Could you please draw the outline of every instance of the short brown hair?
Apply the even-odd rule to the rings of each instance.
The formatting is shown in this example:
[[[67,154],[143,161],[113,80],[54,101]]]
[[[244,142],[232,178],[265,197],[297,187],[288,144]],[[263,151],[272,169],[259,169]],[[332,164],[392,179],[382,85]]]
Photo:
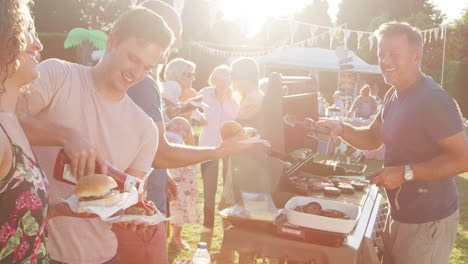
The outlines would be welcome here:
[[[423,50],[423,41],[422,37],[421,32],[418,28],[414,27],[407,23],[394,21],[382,24],[374,34],[380,39],[384,36],[389,36],[406,35],[409,43],[411,45],[418,49]]]
[[[20,66],[20,61],[18,57],[21,52],[25,50],[26,46],[26,36],[29,26],[27,13],[32,1],[24,0],[4,0],[0,6],[0,74],[1,78],[0,83],[0,93],[4,92],[4,87],[3,89],[4,82],[16,72]]]
[[[138,7],[128,11],[119,17],[114,24],[111,31],[116,37],[118,42],[133,37],[146,41],[155,44],[166,50],[174,41],[174,35],[162,18],[154,12],[146,8]]]

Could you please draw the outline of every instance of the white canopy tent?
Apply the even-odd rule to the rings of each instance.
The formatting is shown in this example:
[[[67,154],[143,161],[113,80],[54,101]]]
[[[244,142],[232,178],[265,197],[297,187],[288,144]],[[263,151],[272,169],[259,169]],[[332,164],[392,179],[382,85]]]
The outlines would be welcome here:
[[[346,59],[342,61],[338,58],[335,51],[319,48],[307,48],[285,47],[273,51],[272,53],[256,58],[259,63],[268,67],[271,66],[275,66],[293,68],[310,71],[340,71],[342,70],[354,72],[374,74],[381,74],[380,68],[376,65],[372,65],[367,63],[351,51],[348,51],[348,55]],[[344,64],[345,65],[352,65],[352,68],[343,69],[339,66]]]

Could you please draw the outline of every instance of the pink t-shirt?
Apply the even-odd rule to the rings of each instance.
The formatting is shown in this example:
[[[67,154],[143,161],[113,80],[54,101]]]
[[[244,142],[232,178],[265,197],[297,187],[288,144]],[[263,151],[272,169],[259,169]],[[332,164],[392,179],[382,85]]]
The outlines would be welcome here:
[[[91,72],[91,68],[55,59],[43,61],[38,67],[41,75],[32,85],[32,92],[21,96],[19,100],[19,109],[40,119],[58,123],[78,130],[85,139],[95,146],[104,159],[122,171],[132,169],[146,172],[150,169],[157,149],[158,131],[152,120],[126,95],[120,101],[113,101],[106,98],[96,89]],[[51,258],[57,261],[68,263],[104,263],[116,255],[117,241],[115,234],[111,231],[111,225],[97,218],[90,219],[70,217],[54,217],[49,222],[49,236],[47,247]],[[68,198],[73,192],[74,186],[53,179],[53,170],[59,147],[35,147],[34,150],[42,167],[48,176],[50,183],[50,202],[54,204],[61,199]]]

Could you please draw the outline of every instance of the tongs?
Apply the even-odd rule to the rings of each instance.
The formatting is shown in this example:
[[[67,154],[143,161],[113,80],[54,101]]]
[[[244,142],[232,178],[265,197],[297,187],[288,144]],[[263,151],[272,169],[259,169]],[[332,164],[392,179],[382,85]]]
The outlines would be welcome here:
[[[292,127],[300,126],[305,128],[306,130],[322,134],[330,135],[330,129],[328,128],[317,125],[315,121],[313,119],[309,118],[305,118],[304,121],[297,121],[295,115],[285,115],[283,118],[284,123],[289,126]]]
[[[361,180],[365,180],[369,181],[373,179],[376,176],[369,176],[361,175],[363,176],[357,175],[331,175],[326,177],[331,178],[339,178],[350,179]]]

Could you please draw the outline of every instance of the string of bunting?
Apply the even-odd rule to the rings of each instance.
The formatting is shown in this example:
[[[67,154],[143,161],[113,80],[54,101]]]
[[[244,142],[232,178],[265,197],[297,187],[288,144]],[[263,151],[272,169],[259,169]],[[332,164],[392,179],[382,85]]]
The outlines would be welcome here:
[[[300,44],[293,41],[295,32],[299,26],[308,26],[312,37],[318,29],[325,29],[324,34],[329,36],[330,42],[330,50],[333,46],[333,43],[337,35],[337,34],[341,33],[343,38],[343,43],[346,49],[349,38],[352,36],[350,35],[356,34],[358,43],[357,48],[360,49],[362,39],[367,37],[369,44],[369,48],[372,49],[374,45],[374,41],[376,38],[374,32],[353,30],[348,29],[341,27],[333,27],[321,26],[289,19],[290,27],[291,39],[291,43],[294,43],[294,46]],[[424,43],[430,42],[434,39],[436,41],[443,39],[447,28],[446,26],[439,26],[441,27],[430,28],[432,29],[421,30],[422,35]],[[301,42],[300,43],[302,45],[310,43],[310,38],[309,41]]]
[[[263,56],[270,53],[274,50],[278,48],[278,47],[271,48],[253,51],[228,51],[210,47],[205,44],[206,43],[196,41],[192,41],[191,40],[190,45],[197,48],[210,55],[225,57],[254,57]]]
[[[274,50],[287,47],[297,47],[301,48],[308,47],[312,47],[316,45],[317,41],[322,40],[329,39],[330,43],[330,49],[333,49],[333,44],[339,34],[341,35],[345,49],[347,49],[347,44],[350,37],[355,33],[357,37],[357,49],[361,49],[362,39],[367,39],[369,45],[369,49],[373,49],[376,38],[374,32],[353,30],[347,29],[342,26],[334,27],[321,26],[302,22],[295,20],[289,20],[290,24],[290,30],[291,36],[289,45],[287,44],[275,47],[253,51],[232,51],[215,48],[212,46],[220,46],[216,44],[196,41],[191,41],[189,44],[211,55],[225,57],[241,57],[245,56],[252,57],[263,56],[270,53]],[[424,30],[421,31],[424,43],[430,42],[434,39],[436,41],[441,40],[445,37],[446,26],[442,26]],[[294,35],[299,25],[309,27],[310,37],[304,40],[294,42]],[[241,46],[227,46],[227,48],[234,49],[239,49]],[[320,28],[323,32],[316,34]]]

